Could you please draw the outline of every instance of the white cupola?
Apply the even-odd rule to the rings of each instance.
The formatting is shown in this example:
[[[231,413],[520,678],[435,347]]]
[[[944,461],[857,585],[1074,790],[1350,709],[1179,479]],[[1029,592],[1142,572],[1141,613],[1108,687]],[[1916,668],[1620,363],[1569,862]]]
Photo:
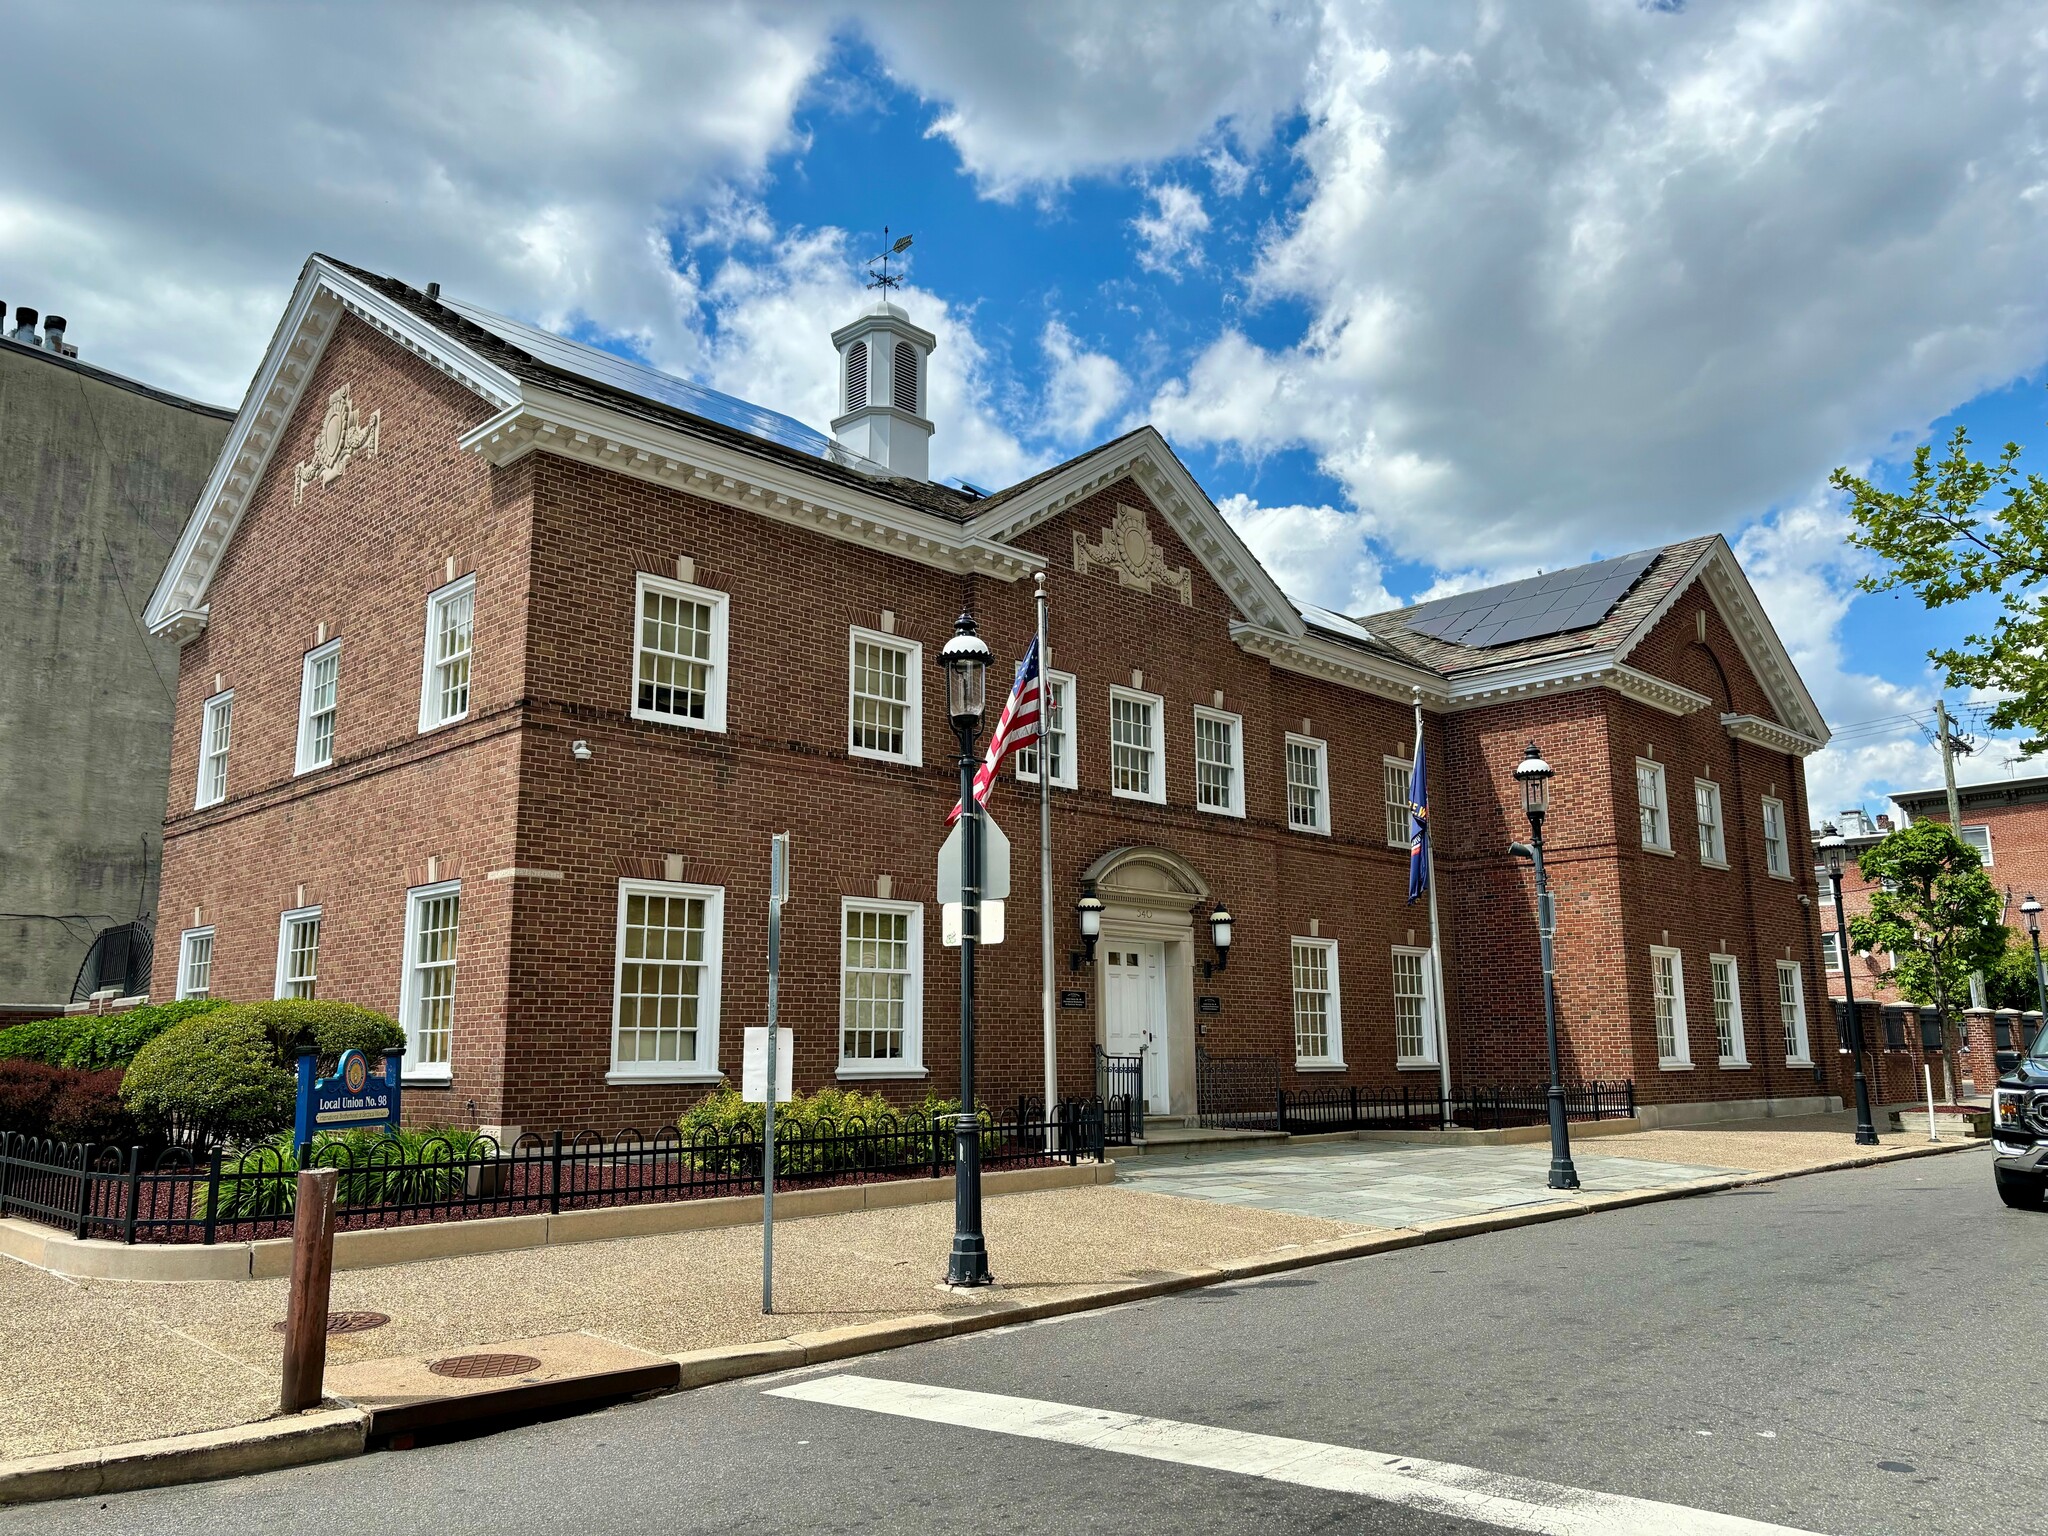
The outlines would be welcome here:
[[[840,413],[830,424],[836,439],[846,447],[886,467],[892,474],[920,480],[929,480],[929,442],[935,428],[928,416],[928,368],[937,341],[933,334],[911,323],[904,309],[883,297],[860,316],[831,335],[839,358]]]

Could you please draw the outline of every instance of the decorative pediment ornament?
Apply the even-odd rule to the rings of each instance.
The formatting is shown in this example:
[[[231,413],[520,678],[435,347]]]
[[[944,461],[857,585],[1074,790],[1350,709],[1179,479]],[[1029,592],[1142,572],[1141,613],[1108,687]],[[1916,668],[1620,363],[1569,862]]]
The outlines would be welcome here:
[[[1182,605],[1192,607],[1193,591],[1189,567],[1168,567],[1163,550],[1153,541],[1144,509],[1129,505],[1118,506],[1111,525],[1093,545],[1078,530],[1074,535],[1075,569],[1084,575],[1096,569],[1114,570],[1119,585],[1151,593],[1156,584],[1178,593]]]
[[[382,409],[372,413],[367,423],[362,420],[351,398],[350,386],[344,383],[330,395],[322,425],[315,442],[313,459],[298,464],[295,472],[293,498],[295,506],[302,501],[304,488],[317,478],[322,484],[330,483],[342,475],[351,457],[359,451],[369,458],[378,454]]]

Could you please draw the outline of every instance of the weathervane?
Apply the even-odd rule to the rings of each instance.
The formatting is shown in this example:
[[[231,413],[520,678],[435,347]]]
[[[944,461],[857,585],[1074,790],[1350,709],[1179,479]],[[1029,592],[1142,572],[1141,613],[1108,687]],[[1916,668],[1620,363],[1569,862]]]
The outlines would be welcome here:
[[[907,234],[898,238],[885,252],[866,263],[870,277],[866,286],[871,289],[880,288],[885,294],[903,281],[902,272],[892,273],[889,269],[890,257],[899,255],[911,246],[913,237]],[[884,232],[886,240],[890,230],[885,226]]]

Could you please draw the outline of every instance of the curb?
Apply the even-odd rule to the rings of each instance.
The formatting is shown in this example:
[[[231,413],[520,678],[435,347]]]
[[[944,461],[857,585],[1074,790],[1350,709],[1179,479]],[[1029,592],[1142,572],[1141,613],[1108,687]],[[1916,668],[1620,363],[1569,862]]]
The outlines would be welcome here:
[[[1308,1243],[1185,1271],[1167,1271],[1084,1288],[1068,1296],[1033,1303],[998,1299],[963,1316],[930,1313],[797,1334],[783,1339],[681,1352],[667,1357],[679,1370],[673,1386],[648,1395],[782,1372],[941,1339],[1141,1301],[1159,1296],[1462,1238],[1825,1173],[1972,1150],[1990,1143],[1973,1141],[1889,1150],[1800,1169],[1719,1176],[1673,1187],[1549,1202],[1497,1212]],[[360,1456],[367,1448],[370,1414],[345,1405],[228,1429],[0,1462],[0,1507],[208,1480]]]

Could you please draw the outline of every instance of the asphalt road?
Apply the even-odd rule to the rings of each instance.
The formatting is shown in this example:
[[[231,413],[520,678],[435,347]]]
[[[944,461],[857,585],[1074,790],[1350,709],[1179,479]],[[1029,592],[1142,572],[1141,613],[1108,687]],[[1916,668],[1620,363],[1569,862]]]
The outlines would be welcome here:
[[[1252,1530],[1442,1533],[1513,1529],[1709,1531],[1712,1519],[1573,1506],[1571,1490],[1593,1490],[1835,1535],[2042,1530],[2048,1494],[2048,1375],[2027,1351],[2048,1244],[2048,1215],[2009,1212],[1997,1202],[1981,1152],[1790,1181],[1458,1241],[674,1396],[471,1441],[217,1484],[0,1512],[0,1533],[359,1531],[411,1533],[712,1531],[1209,1532]],[[775,1389],[903,1397],[903,1387],[834,1381],[845,1376],[982,1392],[1462,1465],[1466,1513],[1525,1478],[1565,1488],[1553,1516],[1478,1518],[1380,1497],[1216,1466],[1289,1461],[1266,1443],[1140,1424],[1108,1450],[1062,1442],[1096,1422],[1089,1414],[1036,1411],[1042,1430],[1003,1433],[1006,1405],[938,1410],[946,1423],[773,1394]],[[1359,1458],[1331,1449],[1287,1464],[1341,1471]]]

